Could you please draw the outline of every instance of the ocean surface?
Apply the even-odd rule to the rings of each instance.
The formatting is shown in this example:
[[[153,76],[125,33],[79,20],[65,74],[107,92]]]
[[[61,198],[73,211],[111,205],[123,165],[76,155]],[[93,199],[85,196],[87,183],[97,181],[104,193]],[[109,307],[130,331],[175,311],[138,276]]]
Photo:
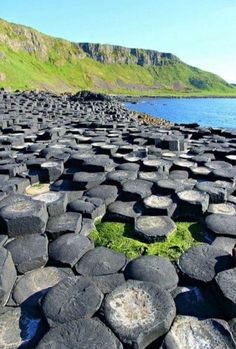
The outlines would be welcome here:
[[[224,98],[146,98],[139,100],[136,104],[130,103],[125,103],[128,108],[133,110],[147,113],[155,117],[161,117],[176,123],[197,123],[203,126],[207,126],[228,128],[232,128],[236,129],[236,99]]]

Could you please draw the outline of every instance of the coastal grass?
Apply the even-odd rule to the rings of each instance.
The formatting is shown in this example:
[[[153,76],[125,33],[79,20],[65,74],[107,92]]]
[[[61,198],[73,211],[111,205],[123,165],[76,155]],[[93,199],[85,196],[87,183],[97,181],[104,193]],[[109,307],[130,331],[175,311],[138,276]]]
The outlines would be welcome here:
[[[198,245],[204,242],[204,238],[200,224],[196,222],[176,222],[177,229],[168,237],[166,241],[150,243],[149,244],[144,242],[135,234],[133,226],[131,224],[116,222],[97,222],[95,230],[91,232],[90,236],[95,242],[95,246],[102,246],[110,248],[118,252],[122,252],[130,259],[134,258],[143,254],[152,255],[156,255],[166,257],[171,260],[175,260],[179,258],[183,252],[193,246]]]
[[[236,88],[229,85],[225,85],[225,82],[215,75],[203,72],[181,63],[172,66],[160,67],[148,66],[142,67],[138,65],[118,64],[103,64],[87,57],[83,59],[69,60],[55,64],[53,60],[42,60],[36,56],[22,51],[15,52],[0,43],[0,50],[6,57],[0,60],[0,73],[4,77],[0,82],[0,87],[9,87],[13,90],[25,90],[38,89],[56,92],[75,92],[86,89],[109,94],[141,96],[167,96],[186,97],[191,96],[195,97],[202,96],[226,96],[231,97],[236,96]],[[203,84],[204,88],[198,88],[192,84],[195,80],[199,85]],[[177,83],[178,89],[175,88]]]

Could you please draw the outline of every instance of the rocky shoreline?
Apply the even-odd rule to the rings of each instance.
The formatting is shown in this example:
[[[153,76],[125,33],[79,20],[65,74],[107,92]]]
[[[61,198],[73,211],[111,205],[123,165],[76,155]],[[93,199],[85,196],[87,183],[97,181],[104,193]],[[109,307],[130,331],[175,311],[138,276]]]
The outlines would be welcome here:
[[[203,95],[198,95],[200,96],[194,95],[188,95],[190,96],[184,95],[158,95],[144,95],[140,96],[126,95],[113,95],[118,101],[126,103],[131,103],[135,104],[143,100],[144,99],[156,99],[160,98],[173,99],[199,99],[197,98],[206,99],[213,99],[217,98],[221,99],[224,98],[231,99],[235,99],[236,97],[236,96],[232,95],[233,96],[221,95],[223,96],[217,95],[209,95],[211,96]]]
[[[59,95],[43,92],[22,92],[10,93],[0,90],[0,344],[1,349],[29,348],[46,349],[120,349],[124,348],[143,349],[206,349],[236,348],[236,130],[200,127],[196,124],[172,124],[165,120],[130,111],[116,98],[84,91],[74,95]],[[200,222],[204,242],[183,250],[175,261],[156,255],[147,255],[144,248],[136,259],[128,259],[125,251],[118,252],[106,246],[97,246],[91,235],[97,220],[129,222],[132,226],[135,238],[148,244],[167,241],[176,232],[176,221]]]

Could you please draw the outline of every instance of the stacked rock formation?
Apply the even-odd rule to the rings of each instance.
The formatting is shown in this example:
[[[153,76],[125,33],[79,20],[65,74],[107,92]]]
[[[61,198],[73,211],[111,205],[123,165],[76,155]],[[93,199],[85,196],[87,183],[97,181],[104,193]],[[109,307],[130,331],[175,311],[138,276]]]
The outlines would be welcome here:
[[[236,195],[236,131],[216,128],[206,128],[193,124],[172,125],[162,120],[155,124],[149,125],[114,99],[86,92],[71,96],[59,96],[41,92],[29,92],[9,94],[1,90],[0,98],[0,349],[27,348],[134,349],[154,348],[171,349],[235,348],[236,326]],[[176,228],[175,220],[200,220],[203,225],[206,242],[184,252],[176,263],[159,256],[142,256],[129,261],[124,254],[105,247],[96,247],[90,236],[95,220],[102,218],[132,223],[137,238],[149,242],[166,240]]]

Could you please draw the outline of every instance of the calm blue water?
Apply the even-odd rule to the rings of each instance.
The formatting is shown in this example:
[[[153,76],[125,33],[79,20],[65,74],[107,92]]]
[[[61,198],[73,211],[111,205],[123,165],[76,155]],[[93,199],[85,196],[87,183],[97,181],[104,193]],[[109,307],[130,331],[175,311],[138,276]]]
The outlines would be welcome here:
[[[157,116],[162,117],[176,123],[191,123],[196,122],[202,126],[206,126],[230,128],[236,128],[236,99],[224,98],[182,98],[178,99],[174,98],[145,98],[136,104],[126,103],[126,106],[130,109],[151,114],[153,116]]]

